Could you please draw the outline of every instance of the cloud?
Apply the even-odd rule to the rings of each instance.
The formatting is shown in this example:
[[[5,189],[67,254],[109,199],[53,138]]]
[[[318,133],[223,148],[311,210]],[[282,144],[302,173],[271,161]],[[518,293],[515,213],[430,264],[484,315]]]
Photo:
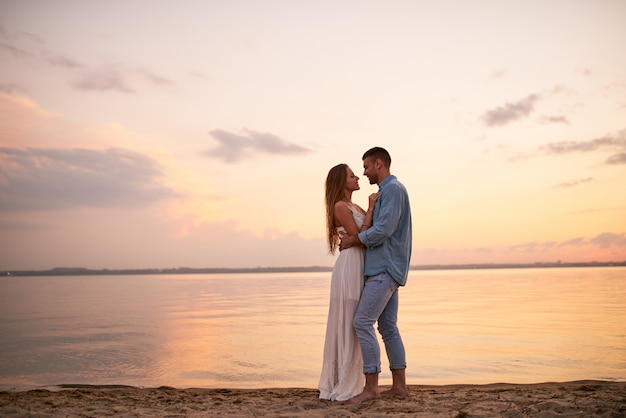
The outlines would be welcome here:
[[[128,79],[138,75],[145,80],[158,87],[168,87],[174,85],[172,81],[158,75],[144,68],[136,70],[123,69],[118,67],[111,66],[107,66],[94,70],[90,70],[84,71],[80,78],[73,84],[78,90],[93,91],[114,91],[135,94],[135,89],[129,83]]]
[[[293,143],[289,143],[272,134],[266,133],[260,133],[248,130],[244,130],[244,134],[238,134],[221,130],[214,130],[209,133],[219,144],[217,148],[206,152],[206,155],[219,159],[229,163],[234,163],[253,156],[254,152],[258,152],[281,155],[308,154],[311,150]]]
[[[32,51],[4,43],[0,43],[0,51],[3,51],[20,60],[35,60],[35,62],[42,62],[52,66],[73,69],[83,67],[83,65],[77,61],[62,54],[51,53],[45,50],[36,51]]]
[[[9,40],[13,40],[26,39],[34,43],[42,43],[41,38],[29,32],[24,31],[20,31],[16,32],[5,29],[1,21],[0,22],[0,38]]]
[[[0,51],[3,51],[11,55],[15,58],[20,59],[27,59],[32,57],[32,55],[27,51],[13,46],[5,43],[0,43]]]
[[[129,84],[128,79],[138,75],[158,87],[174,85],[172,81],[158,75],[144,68],[140,68],[136,70],[123,69],[113,65],[96,68],[90,67],[67,55],[46,49],[45,42],[35,36],[27,33],[9,33],[5,31],[0,31],[0,38],[4,38],[8,42],[0,42],[0,53],[8,54],[17,59],[40,65],[46,65],[70,70],[83,69],[82,73],[72,86],[84,91],[114,91],[126,93],[132,93],[136,92]]]
[[[493,251],[493,249],[485,247],[477,247],[475,248],[467,248],[463,250],[463,252],[470,253],[480,253],[485,254],[494,252]]]
[[[577,237],[563,242],[558,245],[560,246],[581,246],[586,244],[588,240],[586,238],[582,237]]]
[[[45,42],[37,36],[26,32],[9,32],[0,27],[0,37],[7,41],[0,43],[0,52],[8,53],[14,58],[25,61],[32,61],[69,69],[73,69],[81,67],[83,65],[74,59],[70,58],[63,54],[52,52],[45,48]]]
[[[626,239],[625,234],[602,233],[590,240],[590,243],[598,246],[602,248],[606,248],[614,246],[620,247],[621,246],[626,246]]]
[[[492,81],[497,80],[502,78],[506,75],[507,71],[504,69],[497,69],[493,71],[493,72],[488,78],[488,80]]]
[[[568,188],[577,186],[585,183],[592,182],[594,179],[592,177],[589,177],[585,178],[568,182],[564,182],[554,186],[556,188]]]
[[[90,71],[84,73],[78,81],[74,83],[74,87],[80,90],[93,91],[116,91],[126,93],[134,93],[134,91],[127,83],[122,73],[114,68],[108,67]]]
[[[606,160],[607,165],[608,164],[626,164],[626,152],[622,152],[613,155]]]
[[[624,129],[613,134],[608,134],[599,138],[583,141],[562,141],[549,143],[538,148],[532,152],[518,153],[510,157],[510,161],[516,161],[536,157],[542,155],[562,155],[578,153],[588,153],[592,152],[603,153],[610,152],[614,153],[606,159],[604,163],[612,165],[626,164],[626,129]],[[571,186],[576,184],[564,183],[555,187],[564,187]],[[502,151],[506,152],[506,148]]]
[[[561,116],[543,116],[538,120],[543,124],[559,124],[557,123],[564,124],[570,124],[569,120],[565,117]]]
[[[0,148],[0,211],[51,210],[60,210],[81,207],[114,208],[133,208],[144,207],[162,199],[176,196],[175,192],[159,183],[162,176],[161,169],[157,162],[147,156],[127,150],[115,148],[104,150],[78,149]]]
[[[15,83],[0,83],[0,92],[5,93],[11,95],[20,94],[24,92],[24,89],[19,85]],[[2,98],[0,98],[1,102]]]
[[[575,152],[584,152],[595,151],[601,148],[619,146],[617,147],[622,147],[626,146],[626,142],[625,131],[623,131],[617,136],[609,136],[587,141],[566,141],[553,143],[543,146],[542,149],[552,154],[563,154]]]
[[[593,238],[579,237],[566,241],[562,242],[559,246],[581,246],[592,245],[597,246],[601,248],[618,247],[626,247],[626,237],[624,233],[620,234],[606,232],[600,234]]]
[[[509,251],[516,252],[543,252],[548,250],[558,245],[554,242],[531,242],[529,243],[520,244],[509,247]]]
[[[107,66],[94,70],[90,70],[84,71],[80,78],[72,84],[79,90],[92,91],[114,91],[135,94],[135,89],[129,83],[128,79],[138,75],[145,80],[158,87],[168,87],[174,84],[172,81],[155,74],[148,70],[143,68],[136,70],[123,69],[118,67],[111,66]]]
[[[150,81],[153,84],[157,86],[170,86],[174,84],[173,82],[169,80],[157,75],[146,69],[142,69],[138,70],[139,74],[143,76],[146,80]]]
[[[599,247],[605,249],[611,247],[626,247],[626,237],[624,233],[620,234],[606,232],[600,234],[593,238],[583,237],[578,237],[567,240],[560,243],[550,242],[533,242],[512,246],[508,249],[513,252],[518,251],[526,252],[545,251],[555,247],[563,247],[572,246],[576,247],[591,246]]]
[[[34,231],[47,231],[55,228],[48,224],[44,222],[40,222],[22,221],[13,219],[9,220],[0,219],[0,231],[8,232],[12,232],[14,231],[20,233]]]
[[[71,69],[80,68],[84,66],[75,60],[66,56],[58,54],[59,55],[50,55],[46,61],[51,65]]]
[[[534,94],[513,103],[507,103],[504,105],[488,111],[484,114],[482,118],[485,124],[489,126],[502,126],[528,116],[534,109],[535,104],[540,97],[539,95]]]
[[[550,143],[541,147],[540,151],[549,154],[555,154],[559,155],[579,152],[588,152],[606,150],[616,150],[620,152],[613,155],[605,161],[609,164],[622,164],[626,163],[626,128],[614,134],[608,134],[603,137],[586,141],[565,141]]]

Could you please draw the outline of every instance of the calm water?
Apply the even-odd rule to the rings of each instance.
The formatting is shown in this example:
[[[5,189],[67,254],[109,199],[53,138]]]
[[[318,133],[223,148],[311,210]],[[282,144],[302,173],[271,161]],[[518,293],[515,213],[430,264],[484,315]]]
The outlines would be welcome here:
[[[117,384],[144,386],[259,388],[264,387],[317,387],[328,303],[330,273],[274,273],[270,274],[181,275],[53,277],[0,277],[0,389],[20,390],[66,383]],[[626,380],[626,267],[585,268],[411,271],[407,287],[400,289],[400,325],[408,356],[407,380],[409,384],[490,383],[498,382],[525,383],[587,379]],[[388,365],[384,357],[381,384],[390,384]]]

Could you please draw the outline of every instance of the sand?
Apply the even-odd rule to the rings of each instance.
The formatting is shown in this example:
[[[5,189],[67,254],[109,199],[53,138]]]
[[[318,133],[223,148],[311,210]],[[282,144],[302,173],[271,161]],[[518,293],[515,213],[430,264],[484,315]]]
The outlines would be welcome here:
[[[105,416],[128,417],[214,417],[218,416],[243,417],[453,417],[626,417],[626,382],[577,381],[561,383],[469,385],[410,385],[409,390],[410,396],[404,399],[385,397],[350,406],[318,399],[318,391],[314,389],[292,388],[256,389],[177,389],[168,387],[152,388],[137,388],[121,386],[64,385],[58,390],[45,390],[41,389],[19,392],[0,392],[0,417],[96,417]]]

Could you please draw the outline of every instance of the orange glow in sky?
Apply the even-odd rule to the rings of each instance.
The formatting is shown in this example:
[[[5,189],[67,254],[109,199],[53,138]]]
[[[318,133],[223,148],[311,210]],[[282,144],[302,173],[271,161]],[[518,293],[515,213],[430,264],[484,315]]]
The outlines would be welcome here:
[[[361,154],[373,145],[387,147],[392,157],[392,172],[407,186],[412,204],[414,247],[412,264],[516,263],[626,260],[626,58],[624,52],[626,3],[620,0],[528,2],[395,1],[390,3],[336,2],[153,2],[145,0],[88,3],[76,0],[45,2],[26,0],[0,3],[0,270],[47,269],[56,267],[119,268],[330,266],[334,263],[324,244],[323,182],[330,167],[344,161],[362,178],[353,199],[363,206],[374,188],[362,174]]]

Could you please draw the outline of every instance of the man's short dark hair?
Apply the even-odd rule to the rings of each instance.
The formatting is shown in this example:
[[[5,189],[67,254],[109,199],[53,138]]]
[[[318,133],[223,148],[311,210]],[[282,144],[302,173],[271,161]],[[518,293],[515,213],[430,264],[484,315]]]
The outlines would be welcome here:
[[[391,163],[391,159],[390,155],[387,150],[381,147],[373,147],[364,153],[362,160],[365,160],[366,158],[370,158],[374,160],[380,159],[386,167],[390,167]]]

